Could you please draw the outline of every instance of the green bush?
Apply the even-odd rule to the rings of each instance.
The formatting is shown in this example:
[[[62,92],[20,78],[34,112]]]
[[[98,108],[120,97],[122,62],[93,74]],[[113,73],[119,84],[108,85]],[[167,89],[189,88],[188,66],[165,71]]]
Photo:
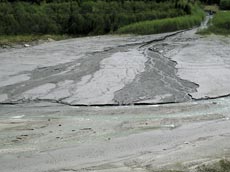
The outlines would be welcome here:
[[[157,3],[156,1],[135,0],[130,1],[128,0],[51,0],[35,0],[31,1],[27,0],[22,1],[20,0],[11,0],[12,3],[7,2],[7,0],[0,1],[0,34],[8,34],[6,35],[18,34],[72,34],[76,35],[101,34],[112,32],[123,26],[140,21],[152,20],[182,16],[190,13],[188,4],[186,0],[179,0],[182,2],[177,4],[172,0]]]
[[[212,21],[213,25],[213,26],[227,30],[230,30],[230,12],[218,12],[215,16]]]
[[[220,8],[223,10],[230,10],[230,0],[220,0]]]
[[[230,33],[230,11],[219,11],[213,18],[210,22],[210,26],[206,29],[199,31],[200,34],[208,34],[212,33],[216,34],[229,35]]]

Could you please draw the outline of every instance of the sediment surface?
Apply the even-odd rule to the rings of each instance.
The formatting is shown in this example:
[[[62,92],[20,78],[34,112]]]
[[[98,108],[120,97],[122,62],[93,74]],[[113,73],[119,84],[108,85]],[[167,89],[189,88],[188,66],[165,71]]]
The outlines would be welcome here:
[[[9,172],[70,172],[77,171],[124,172],[133,171],[144,172],[165,169],[169,169],[193,171],[198,165],[229,157],[230,127],[229,123],[230,105],[230,81],[230,62],[229,57],[230,51],[230,37],[214,36],[203,37],[195,34],[196,29],[165,34],[142,36],[103,36],[80,38],[42,44],[25,48],[4,50],[0,54],[0,171]]]
[[[81,38],[49,43],[22,49],[14,49],[0,53],[0,102],[5,103],[18,103],[34,101],[50,101],[73,105],[128,104],[181,102],[210,97],[217,97],[230,94],[230,82],[227,81],[230,76],[230,62],[228,56],[230,53],[230,39],[218,36],[212,36],[204,38],[194,34],[194,30],[177,33],[145,36],[104,36]]]
[[[97,172],[129,172],[134,171],[141,172],[158,171],[162,169],[168,169],[192,171],[199,165],[221,159],[230,157],[230,120],[230,98],[222,98],[214,101],[208,100],[197,102],[182,103],[167,105],[104,107],[74,107],[51,103],[35,103],[23,105],[0,105],[0,171],[9,172],[70,172],[77,171],[82,172],[86,171]]]

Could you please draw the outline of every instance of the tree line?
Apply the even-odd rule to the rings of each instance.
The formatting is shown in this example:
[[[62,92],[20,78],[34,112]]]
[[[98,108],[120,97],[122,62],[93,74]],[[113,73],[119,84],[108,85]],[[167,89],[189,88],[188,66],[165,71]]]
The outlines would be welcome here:
[[[122,26],[141,21],[175,17],[191,14],[190,5],[186,0],[155,1],[149,0],[129,0],[76,0],[29,0],[0,0],[0,34],[5,34],[9,35],[16,34],[62,34],[85,35],[92,34],[90,35],[103,34],[113,32]]]

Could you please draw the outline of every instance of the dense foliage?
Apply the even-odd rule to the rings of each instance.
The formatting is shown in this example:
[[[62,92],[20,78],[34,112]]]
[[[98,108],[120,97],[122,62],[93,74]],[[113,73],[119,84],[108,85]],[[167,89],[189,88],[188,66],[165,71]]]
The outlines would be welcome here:
[[[128,25],[123,27],[118,30],[118,33],[125,33],[144,34],[153,34],[157,33],[170,32],[178,30],[187,29],[192,27],[196,25],[200,25],[200,24],[204,17],[204,15],[203,11],[198,9],[199,8],[194,8],[194,9],[191,15],[181,16],[182,17],[169,18],[158,20],[148,21],[140,22]]]
[[[0,0],[0,34],[6,34],[10,35],[15,34],[64,34],[64,33],[77,35],[98,34],[102,34],[115,31],[122,26],[141,21],[175,17],[185,15],[191,12],[190,6],[186,0],[182,0],[161,2],[148,0],[131,1],[125,0],[71,0],[73,1],[67,0],[26,0],[22,1],[8,0]]]
[[[211,20],[209,24],[211,25],[208,28],[208,29],[201,30],[199,33],[204,34],[208,34],[212,33],[219,34],[227,35],[230,34],[230,11],[220,11],[215,15],[214,16],[212,20]]]
[[[212,24],[209,29],[210,29],[211,32],[215,33],[226,34],[230,34],[230,13],[229,11],[227,12],[221,11],[217,13],[214,17],[211,22]]]
[[[224,10],[230,10],[230,0],[221,0],[220,3],[220,8]]]

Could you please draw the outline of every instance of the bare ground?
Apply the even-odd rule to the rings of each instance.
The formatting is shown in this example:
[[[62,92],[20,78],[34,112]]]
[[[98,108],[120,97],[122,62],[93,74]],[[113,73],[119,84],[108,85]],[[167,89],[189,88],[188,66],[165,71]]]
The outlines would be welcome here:
[[[162,169],[170,169],[191,171],[201,164],[229,157],[230,125],[229,117],[230,107],[230,98],[222,98],[214,101],[206,100],[200,102],[153,106],[101,107],[74,107],[49,103],[44,103],[21,105],[1,105],[0,110],[1,117],[0,122],[0,155],[0,171],[9,172],[46,172],[50,171],[54,172],[75,171],[111,171],[115,172],[120,171],[150,171]]]
[[[230,52],[230,38],[217,36],[203,37],[194,34],[196,29],[188,31],[159,35],[137,36],[104,36],[81,38],[49,43],[22,49],[14,49],[0,53],[0,171],[9,172],[71,172],[75,171],[120,172],[136,171],[141,172],[148,172],[168,169],[194,171],[198,165],[229,157],[230,141],[230,95],[229,77],[230,73],[230,62],[228,57]]]

